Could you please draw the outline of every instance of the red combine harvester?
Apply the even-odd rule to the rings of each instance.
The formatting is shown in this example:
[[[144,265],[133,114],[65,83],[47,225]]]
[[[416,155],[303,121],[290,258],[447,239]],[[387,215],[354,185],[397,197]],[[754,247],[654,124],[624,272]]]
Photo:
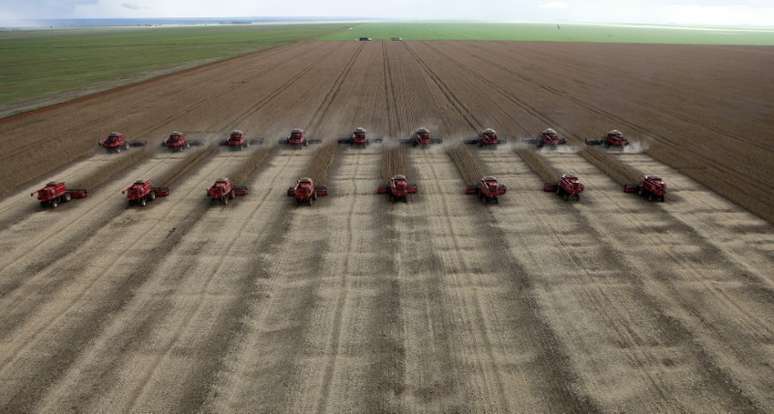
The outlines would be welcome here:
[[[163,146],[174,152],[179,152],[187,149],[193,146],[199,146],[203,145],[203,142],[196,140],[189,140],[185,134],[181,132],[177,131],[173,131],[169,136],[169,137],[162,142],[162,146]]]
[[[123,150],[127,150],[131,147],[141,147],[146,145],[146,142],[142,141],[128,141],[123,133],[117,132],[112,132],[103,140],[98,142],[98,146],[99,145],[104,148],[109,152],[120,152]]]
[[[400,140],[400,144],[407,144],[411,145],[415,147],[419,146],[423,147],[428,146],[432,144],[442,144],[442,138],[433,138],[431,132],[426,128],[418,128],[414,133],[412,137],[408,139],[404,139]]]
[[[625,138],[623,133],[618,130],[610,130],[606,135],[606,136],[600,139],[586,139],[585,141],[586,145],[602,145],[606,148],[622,148],[629,145],[629,141]]]
[[[480,179],[479,183],[468,186],[465,190],[465,194],[473,194],[478,195],[479,199],[484,203],[499,203],[499,196],[504,195],[508,189],[504,184],[499,184],[496,178],[491,176],[485,176]]]
[[[576,176],[569,174],[565,174],[560,177],[559,183],[553,184],[545,184],[543,190],[546,192],[554,192],[565,200],[580,200],[580,194],[584,191],[585,187]]]
[[[32,193],[31,196],[37,195],[37,198],[40,203],[41,207],[46,208],[48,207],[55,208],[60,204],[67,202],[73,199],[80,199],[88,197],[88,191],[84,189],[68,189],[64,182],[50,182],[44,187]]]
[[[378,187],[377,192],[379,194],[387,194],[392,202],[400,201],[408,202],[409,194],[413,194],[417,193],[417,186],[414,184],[409,184],[405,175],[395,175],[389,179],[387,183]]]
[[[145,181],[137,181],[121,192],[127,195],[128,203],[129,206],[138,205],[142,207],[146,206],[148,202],[152,202],[157,198],[165,197],[169,195],[170,190],[166,187],[153,187],[149,179]]]
[[[282,145],[286,145],[297,148],[304,147],[310,144],[318,144],[322,142],[321,140],[317,139],[310,139],[306,138],[304,129],[295,128],[297,129],[292,129],[289,136],[279,139],[278,143]]]
[[[532,139],[527,139],[526,142],[537,146],[537,148],[543,148],[544,146],[553,147],[566,144],[567,140],[559,135],[554,129],[548,128],[541,132],[540,137]]]
[[[354,129],[353,133],[349,137],[337,139],[339,144],[347,144],[347,145],[364,147],[372,143],[380,143],[383,141],[382,138],[368,138],[366,128],[359,127]]]
[[[233,130],[227,139],[221,142],[221,145],[227,147],[231,149],[237,149],[241,150],[246,148],[251,145],[260,145],[263,143],[263,139],[259,138],[256,138],[248,140],[246,137],[244,132],[240,130]]]
[[[666,190],[667,186],[665,182],[659,177],[651,175],[643,175],[640,183],[636,185],[624,185],[624,192],[629,193],[636,193],[640,196],[650,201],[656,200],[661,202],[665,201]]]
[[[248,194],[248,188],[245,186],[240,186],[234,185],[230,179],[226,178],[222,178],[217,180],[207,191],[207,195],[212,202],[220,202],[226,205],[231,200]]]
[[[294,198],[297,205],[306,204],[310,206],[316,201],[318,197],[323,197],[328,195],[328,191],[326,186],[316,185],[311,178],[302,177],[298,179],[295,185],[287,190],[287,195]]]
[[[480,147],[486,147],[491,146],[496,148],[497,144],[502,144],[507,141],[503,138],[499,137],[497,133],[494,129],[488,128],[479,133],[478,137],[470,139],[464,141],[465,144],[476,145]]]

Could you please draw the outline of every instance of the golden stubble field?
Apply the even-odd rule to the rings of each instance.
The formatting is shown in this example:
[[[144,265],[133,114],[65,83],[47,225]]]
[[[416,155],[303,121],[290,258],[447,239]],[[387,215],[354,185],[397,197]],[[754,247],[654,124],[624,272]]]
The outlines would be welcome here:
[[[774,168],[773,145],[766,135],[774,119],[762,115],[774,94],[774,81],[762,68],[774,64],[774,53],[765,48],[668,46],[527,44],[496,42],[308,42],[282,47],[71,104],[0,120],[1,187],[0,220],[0,411],[271,412],[490,412],[773,411],[774,403],[774,228],[761,217],[771,218]],[[456,143],[490,126],[514,142],[553,126],[579,150],[583,139],[618,127],[637,143],[641,151],[602,155],[572,150],[524,154],[520,144],[457,154]],[[182,154],[165,153],[157,145],[172,128],[187,131],[214,143],[234,127],[265,138],[266,146],[237,153],[206,147]],[[91,197],[48,211],[40,210],[28,193],[54,178],[90,187]],[[620,182],[635,171],[661,175],[671,186],[666,203],[651,203],[622,192]],[[143,209],[128,209],[120,191],[133,180],[148,178],[172,187],[171,195]],[[462,192],[473,174],[492,174],[509,187],[498,205],[485,206]],[[285,191],[303,174],[329,186],[331,195],[310,207],[295,207]],[[96,139],[113,129],[150,142],[147,149],[111,156],[94,151]],[[579,202],[569,203],[541,190],[547,178],[571,170],[587,187]],[[249,186],[250,194],[227,206],[209,205],[204,190],[223,175]],[[392,204],[374,192],[386,177],[404,173],[420,190],[410,203]],[[336,147],[332,142],[361,125],[386,141],[363,149]],[[395,148],[419,126],[430,127],[445,143],[431,149]],[[296,126],[324,143],[296,150],[275,146],[278,138]]]

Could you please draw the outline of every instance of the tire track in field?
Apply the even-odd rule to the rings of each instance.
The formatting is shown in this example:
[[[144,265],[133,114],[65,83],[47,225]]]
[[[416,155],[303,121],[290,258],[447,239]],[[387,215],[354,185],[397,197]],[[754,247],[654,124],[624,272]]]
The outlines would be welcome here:
[[[518,77],[527,83],[534,84],[554,95],[570,99],[579,104],[593,111],[599,111],[620,122],[629,124],[631,122],[612,113],[590,102],[584,100],[552,86],[542,83],[533,78],[526,75],[522,72],[513,70],[495,60],[489,59],[483,55],[479,55],[471,50],[470,55],[480,60]],[[728,131],[724,131],[710,124],[704,123],[700,120],[682,117],[679,113],[673,112],[661,112],[662,116],[669,117],[688,124],[699,125],[703,128],[719,135],[732,138],[740,144],[752,146],[762,150],[770,151],[773,148],[747,140],[741,135],[736,134],[733,130]],[[638,81],[645,85],[662,89],[667,88],[671,88],[672,86],[660,81],[639,77]],[[582,70],[589,71],[582,66],[569,64],[566,62],[562,62],[566,68],[564,72],[576,72]],[[693,90],[692,94],[701,95],[705,98],[710,97],[706,92]],[[630,72],[625,76],[636,77],[638,76]],[[560,62],[554,59],[552,64],[556,65]],[[532,52],[539,52],[533,49]]]
[[[483,123],[460,101],[448,86],[432,69],[416,51],[405,42],[403,44],[409,52],[420,65],[438,89],[445,97],[455,111],[474,131],[478,131],[483,127]]]
[[[48,255],[42,259],[35,261],[21,270],[12,274],[5,272],[9,267],[13,266],[29,256],[40,253],[38,248],[45,243],[58,239],[62,235],[69,234],[73,236],[64,236],[64,245],[79,245],[88,241],[95,230],[103,227],[113,218],[121,214],[124,206],[109,206],[108,204],[115,201],[112,197],[107,197],[87,209],[74,220],[63,223],[59,226],[53,226],[53,232],[44,234],[31,246],[24,252],[15,256],[9,261],[0,265],[0,275],[3,275],[3,281],[0,285],[0,301],[21,285],[20,279],[28,279],[29,274],[37,274],[51,265],[57,260],[56,256],[63,256],[69,253],[67,249],[60,249],[52,255]],[[69,231],[73,229],[79,227],[85,219],[93,214],[103,214],[97,219],[96,224],[86,227],[91,231]],[[157,168],[163,165],[159,162],[152,165],[146,170],[141,171],[145,175],[149,174]]]
[[[255,104],[250,107],[241,113],[226,121],[215,129],[222,130],[236,121],[240,122],[256,112],[262,109],[287,89],[296,83],[305,74],[309,72],[317,62],[307,66],[280,86],[271,91]],[[109,212],[104,214],[98,222],[98,227],[91,226],[75,232],[64,241],[64,245],[74,245],[83,243],[89,240],[91,235],[95,234],[98,229],[104,227],[118,214],[114,209]],[[52,265],[62,258],[62,254],[67,254],[67,249],[61,249],[60,254],[50,255],[33,267],[26,268],[22,273],[37,273]],[[0,275],[9,266],[17,262],[27,256],[34,253],[34,249],[30,249],[26,254],[16,257],[14,262],[0,268]],[[56,233],[43,240],[36,247],[72,227],[76,223],[70,223],[73,225],[68,225],[62,228]],[[0,287],[0,298],[8,292]],[[207,154],[207,159],[213,157],[215,153]],[[19,284],[8,285],[11,290]],[[185,162],[187,158],[180,161]]]
[[[75,362],[83,347],[87,345],[92,332],[102,332],[110,319],[104,316],[116,314],[125,308],[134,297],[137,290],[148,281],[158,263],[166,256],[167,250],[162,247],[176,244],[193,228],[193,224],[207,211],[207,205],[197,205],[188,213],[180,224],[161,241],[163,245],[135,266],[127,277],[120,281],[115,288],[86,315],[80,315],[76,324],[57,336],[58,343],[52,348],[48,343],[46,354],[35,365],[37,374],[21,384],[19,389],[2,404],[3,410],[14,412],[25,412],[30,410],[48,390],[49,385],[58,381]],[[38,342],[37,338],[67,316],[98,282],[109,274],[110,269],[118,265],[117,259],[103,272],[90,282],[72,299],[65,309],[57,313],[54,318],[33,332],[21,345],[10,352],[10,356],[0,363],[0,377],[8,378],[7,370]],[[147,243],[144,232],[130,241],[130,245],[119,259],[140,244]],[[162,219],[177,211],[177,206],[185,200],[181,200],[168,208]],[[73,273],[77,276],[85,271],[89,263],[81,262]],[[197,186],[203,185],[210,180],[208,176],[196,182]]]
[[[766,275],[771,272],[771,263],[774,258],[768,250],[750,242],[745,236],[760,234],[773,234],[771,225],[762,220],[757,224],[747,227],[738,228],[725,226],[723,221],[715,218],[716,214],[732,213],[737,220],[746,216],[746,220],[761,220],[747,211],[740,211],[732,204],[713,192],[708,191],[694,180],[659,162],[646,154],[623,154],[617,156],[620,162],[634,168],[664,177],[669,177],[671,189],[666,199],[679,197],[679,203],[670,202],[657,204],[658,208],[669,214],[675,219],[692,228],[708,242],[713,244],[727,257],[751,273],[757,273],[763,282],[771,287],[774,280]],[[722,202],[720,206],[707,205],[707,196]],[[768,243],[774,243],[774,235],[768,238]],[[767,238],[759,237],[758,242]]]
[[[205,355],[211,355],[224,352],[239,334],[239,328],[244,322],[241,317],[244,316],[249,301],[254,300],[257,295],[253,292],[255,281],[263,275],[262,261],[253,260],[242,274],[240,285],[244,286],[244,295],[228,306],[221,318],[222,323],[209,335],[219,340],[211,342]],[[151,369],[142,376],[141,387],[130,393],[126,410],[132,412],[136,410],[137,403],[148,391],[148,387],[152,384],[151,380],[163,366],[164,362],[169,359],[185,330],[190,327],[191,323],[200,312],[204,303],[204,297],[195,307],[174,330],[171,340],[162,348],[162,353],[155,356]],[[201,371],[205,373],[205,377],[191,379],[192,385],[182,399],[183,406],[177,408],[182,412],[193,412],[200,408],[209,392],[209,388],[222,362],[222,358],[214,358],[204,362]],[[204,296],[215,277],[223,274],[225,265],[246,227],[240,227],[239,231],[231,238],[216,265],[214,270],[204,283],[199,295]],[[286,157],[286,161],[270,181],[270,186],[274,187],[279,186],[278,181],[284,179],[292,157]],[[252,222],[263,208],[270,195],[277,196],[271,192],[266,192],[247,218],[246,222]],[[263,235],[281,231],[282,220],[267,223],[269,229],[260,229]],[[260,251],[263,245],[260,241],[254,244],[256,256]],[[202,245],[192,254],[196,257],[202,249]],[[194,261],[188,267],[192,269],[197,265]],[[184,271],[178,274],[184,275],[188,272]],[[167,297],[173,293],[167,292]],[[278,211],[272,215],[278,215]]]
[[[420,59],[420,64],[434,83],[444,95],[447,100],[451,103],[457,113],[462,117],[468,117],[474,120],[475,124],[466,120],[469,126],[477,133],[485,126],[483,122],[479,120],[467,106],[462,104],[462,102],[454,93],[452,89],[436,72],[431,69],[431,65],[427,64],[425,60],[419,57],[420,54],[412,50],[412,54],[416,59]],[[490,101],[489,103],[494,105],[501,110],[503,115],[509,119],[511,123],[522,129],[522,132],[526,133],[529,132],[527,128],[523,126],[519,119],[512,115],[508,108],[504,108],[496,102]],[[423,45],[437,52],[435,48],[424,42]],[[454,101],[460,103],[456,105],[448,99],[454,99]]]
[[[520,309],[512,312],[526,319],[518,323],[511,321],[514,332],[526,330],[537,338],[530,338],[535,356],[535,362],[539,367],[531,378],[542,377],[548,383],[530,384],[539,388],[534,391],[542,396],[542,402],[550,407],[549,411],[566,412],[579,412],[592,413],[601,411],[594,401],[580,391],[582,387],[578,376],[573,367],[564,345],[559,339],[550,324],[546,319],[534,294],[534,282],[530,276],[507,248],[507,237],[499,227],[486,224],[495,220],[494,213],[488,208],[483,215],[475,215],[476,219],[475,228],[487,228],[485,239],[491,241],[485,254],[489,263],[497,263],[512,276],[503,280],[517,302],[512,303]],[[432,163],[428,163],[436,182],[439,178]],[[447,219],[449,231],[454,232],[451,222]],[[458,247],[454,251],[459,255],[462,250]],[[507,394],[503,387],[501,399]],[[483,216],[489,216],[491,220],[485,220]],[[447,211],[446,217],[451,217],[446,206]],[[464,263],[462,256],[458,258]],[[486,338],[485,343],[491,343]],[[446,196],[443,203],[446,205]],[[484,320],[480,314],[479,319]]]
[[[296,233],[318,235],[317,229],[327,227],[327,217],[312,215],[298,208],[288,210],[276,223],[276,228],[285,230],[268,232],[263,245],[268,246],[268,251],[259,259],[262,278],[266,279],[266,305],[261,307],[253,306],[247,311],[240,324],[248,330],[242,341],[232,353],[235,357],[224,364],[224,375],[211,389],[204,404],[204,411],[218,412],[247,410],[251,407],[261,406],[267,410],[280,412],[288,409],[296,390],[290,378],[298,368],[293,368],[302,353],[305,343],[296,332],[309,328],[312,316],[309,311],[316,300],[322,282],[320,278],[299,282],[311,275],[324,273],[324,255],[330,249],[328,237],[292,239],[288,236]],[[274,355],[263,361],[262,355],[256,354],[254,349],[262,349],[265,354]],[[282,322],[278,320],[276,314],[281,314]]]
[[[331,385],[336,367],[337,359],[341,353],[341,342],[342,322],[349,294],[352,289],[352,278],[347,276],[351,274],[351,254],[344,254],[343,267],[338,297],[336,301],[332,334],[329,344],[330,352],[324,371],[322,385],[315,412],[320,413],[326,412],[326,405],[330,396]],[[353,217],[355,213],[355,200],[352,201],[346,214],[346,226],[345,239],[343,243],[346,252],[357,252],[358,245],[353,244],[353,235],[356,230],[353,225]],[[354,156],[355,169],[351,179],[352,191],[356,198],[358,189],[357,179],[361,165],[362,152],[358,151]]]
[[[704,372],[713,383],[713,387],[718,394],[723,394],[726,401],[731,401],[727,406],[754,412],[764,412],[760,404],[747,393],[734,375],[721,365],[717,358],[697,337],[684,322],[673,317],[669,317],[669,327],[673,329],[677,328],[680,336],[690,342],[691,348]],[[673,303],[668,306],[680,308],[695,318],[718,338],[730,339],[727,334],[718,330],[693,303],[692,299],[680,293],[678,287],[673,280],[674,270],[663,265],[663,258],[655,258],[644,265],[631,260],[626,261],[641,274],[648,274],[654,283],[669,293]],[[713,294],[722,302],[734,309],[738,309],[737,303],[729,303],[729,299],[717,294],[718,289],[711,284],[707,284],[695,268],[690,264],[695,260],[674,249],[659,249],[670,261],[682,267],[680,275],[693,275],[693,282],[699,283],[704,287],[703,291]],[[722,252],[708,243],[691,228],[678,222],[670,216],[662,214],[660,219],[671,223],[667,226],[681,231],[697,246],[701,246],[701,250],[714,258],[722,256]],[[766,336],[755,338],[767,344],[774,344],[774,336],[768,326],[748,312],[740,312],[741,318],[736,321],[748,326],[743,326],[742,332],[757,332],[763,327]],[[649,241],[652,246],[663,246],[665,242],[653,234],[649,224],[641,222],[634,214],[624,213],[619,216],[639,230],[639,237]],[[602,238],[608,240],[616,245],[626,245],[626,240],[621,239],[617,234],[595,224],[579,206],[574,206],[576,213]],[[658,308],[663,308],[664,300],[648,294],[646,284],[635,278],[642,287],[642,294]],[[741,360],[746,360],[752,348],[748,347],[743,351],[734,346],[733,341],[726,340],[722,343],[733,350]],[[628,207],[621,204],[603,190],[595,192],[614,205],[618,206],[617,210],[626,212]],[[765,355],[758,354],[757,359],[766,359]],[[734,338],[741,340],[745,335],[741,335]],[[730,263],[723,263],[724,268]],[[558,158],[566,156],[553,155]],[[588,161],[577,159],[584,163]]]
[[[58,247],[39,260],[34,261],[19,271],[14,272],[16,276],[8,286],[2,286],[1,298],[12,292],[21,285],[14,280],[24,275],[37,274],[50,268],[60,260],[73,252],[71,247],[85,244],[94,238],[97,232],[122,215],[126,207],[113,206],[107,208],[103,211],[97,211],[100,204],[88,210],[97,212],[97,218],[87,226],[81,227],[77,226],[84,214],[74,221],[56,229],[53,233],[43,238],[28,250],[0,268],[0,275],[4,273],[7,269],[31,255],[36,254],[39,247],[50,240],[57,241],[59,235],[64,235]],[[184,170],[190,173],[193,167],[201,165],[214,156],[215,152],[209,148],[191,152],[177,162],[167,173]],[[104,200],[101,204],[106,204],[114,199],[109,198]]]
[[[766,280],[759,275],[751,276],[748,271],[731,258],[720,248],[714,245],[711,240],[706,239],[693,228],[675,218],[668,212],[657,206],[654,208],[660,210],[659,224],[684,234],[696,245],[701,247],[701,251],[722,263],[723,268],[728,269],[731,275],[740,275],[741,282],[746,285],[753,285],[766,296],[774,298],[774,290],[764,284]],[[694,268],[690,263],[694,261],[690,256],[686,256],[678,251],[665,249],[664,253],[674,262],[684,266],[684,270],[679,274],[692,276],[693,281],[700,284],[704,287],[703,291],[715,295],[718,301],[733,309],[742,316],[739,321],[743,326],[742,332],[763,332],[764,334],[760,339],[767,343],[774,344],[774,330],[752,313],[745,310],[736,302],[732,300],[720,289],[716,285],[707,283],[701,276],[700,270]],[[648,240],[650,245],[657,246],[665,245],[666,240],[662,240],[658,233],[652,231],[650,223],[640,221],[635,215],[624,215],[628,222],[639,231],[642,237]],[[621,205],[604,191],[600,192],[608,202],[612,204]],[[744,352],[739,352],[739,356],[744,356]]]
[[[15,316],[19,318],[10,321],[6,319],[0,320],[0,338],[12,332],[29,318],[36,315],[36,309],[46,304],[40,301],[32,301],[23,291],[12,297],[4,298],[2,307],[10,310],[4,316]],[[86,273],[92,262],[76,257],[78,250],[65,253],[61,259],[71,257],[77,264],[69,266],[64,266],[60,269],[52,269],[47,273],[54,273],[53,277],[49,276],[44,279],[43,285],[37,288],[49,294],[80,275]],[[129,245],[103,274],[107,273],[120,259],[139,244],[145,240],[146,232],[131,241]],[[179,208],[177,207],[185,201],[181,199],[171,206],[164,206],[168,209],[159,221],[164,221]],[[89,239],[83,243],[85,245],[99,237],[95,232]],[[7,360],[0,363],[0,373],[7,364]],[[64,273],[63,268],[72,276],[64,278],[60,275]],[[23,308],[25,301],[30,301],[31,308]],[[46,274],[35,273],[36,278],[44,278]],[[61,312],[55,318],[61,318],[65,312]],[[88,286],[94,285],[99,279],[95,279]],[[38,334],[47,329],[39,329]]]
[[[130,354],[153,334],[155,327],[176,310],[168,298],[176,292],[162,287],[158,289],[159,293],[153,296],[153,300],[143,304],[141,312],[136,312],[122,320],[119,314],[109,321],[110,325],[122,324],[119,332],[112,336],[107,325],[106,333],[101,333],[96,342],[82,352],[72,368],[68,370],[68,376],[78,377],[68,383],[78,385],[75,390],[66,390],[67,376],[60,382],[56,389],[47,393],[48,400],[54,395],[54,402],[44,403],[42,411],[46,411],[46,407],[52,407],[48,411],[56,412],[57,408],[65,405],[79,411],[91,411],[88,406],[95,396],[104,396],[111,386],[121,381],[116,371]],[[222,350],[211,349],[216,345],[223,345],[226,339],[239,331],[232,327],[234,322],[226,316],[213,333],[216,339],[207,343],[211,350],[205,355],[212,355]],[[172,273],[165,273],[160,279],[182,283],[182,276],[193,272],[198,263],[195,259],[178,266]],[[198,244],[186,252],[190,256],[196,257],[210,244]],[[239,170],[256,161],[259,156],[251,155],[242,160]],[[114,358],[99,358],[100,347],[111,348],[103,354],[113,352]],[[265,149],[260,160],[266,161],[274,154],[273,150]],[[258,207],[250,213],[251,219],[263,205],[269,193],[259,201]],[[264,162],[250,173],[253,177],[269,164]],[[162,262],[167,258],[162,258],[157,267],[152,271],[158,275]],[[218,360],[207,359],[203,365],[214,363]],[[121,310],[116,312],[125,315],[132,310]],[[155,310],[164,310],[151,318],[148,314],[156,314]],[[221,256],[221,266],[228,255]],[[121,352],[112,351],[117,345]],[[225,315],[233,315],[232,308]],[[229,251],[233,245],[235,238],[229,246]],[[248,277],[254,273],[244,273]],[[176,244],[173,249],[180,249]],[[205,374],[211,372],[204,369]],[[114,411],[119,409],[113,405]]]
[[[269,102],[271,100],[267,100],[263,102],[263,105],[259,105],[259,107],[255,107],[253,108],[252,109],[253,112],[258,110],[260,107],[265,106],[265,104]],[[195,220],[190,220],[191,216],[187,217],[187,222],[191,224],[195,223]],[[292,81],[295,82],[295,80]],[[121,306],[122,308],[124,307],[122,306]],[[187,228],[186,231],[188,230]]]
[[[161,121],[140,131],[137,135],[139,137],[145,136],[149,133],[166,125],[178,118],[199,109],[203,104],[213,99],[217,99],[234,92],[230,90],[224,90],[218,93],[204,97],[192,103],[188,103],[179,110],[171,114]],[[41,143],[50,141],[50,137],[44,137],[37,140],[26,141],[24,145],[0,157],[0,161],[14,158],[32,149],[41,147]],[[303,48],[299,48],[302,50],[297,54],[289,57],[278,64],[270,66],[268,70],[261,72],[261,75],[267,75],[278,69],[286,63],[297,59],[307,53]],[[94,120],[93,123],[103,123],[112,118],[115,114],[109,113],[100,118]],[[57,132],[62,135],[69,136],[81,126],[74,126],[67,130]],[[264,57],[266,59],[270,59],[273,55],[281,52],[281,49]],[[14,130],[9,130],[8,134]]]
[[[452,215],[448,200],[440,185],[441,178],[431,160],[428,160],[427,154],[421,154],[423,159],[420,165],[429,169],[428,177],[435,186],[435,190],[441,200],[444,220],[444,225],[446,232],[450,237],[454,248],[452,251],[457,263],[466,263],[461,253],[464,249],[461,245],[458,234],[455,230],[451,219]],[[496,360],[489,335],[485,328],[478,333],[483,343],[483,352],[488,359],[488,363],[493,371],[495,392],[488,390],[488,394],[496,399],[501,409],[507,411],[509,406],[503,381],[502,375],[495,361]],[[475,308],[475,318],[469,318],[478,321],[485,321],[482,311],[479,294],[474,294]],[[466,396],[466,402],[477,399],[478,395],[467,387],[463,386]],[[486,378],[486,369],[479,364],[476,368],[481,377]],[[462,411],[468,411],[472,409],[468,404]],[[458,281],[455,285],[461,285]],[[445,274],[446,278],[450,275]]]
[[[595,275],[587,270],[587,265],[573,251],[574,243],[567,243],[561,235],[563,230],[556,230],[556,225],[544,218],[541,208],[530,206],[531,209],[537,210],[537,214],[529,214],[542,228],[549,229],[554,242],[542,248],[544,255],[556,255],[568,257],[572,264],[567,271],[580,270],[578,274],[589,282],[578,283],[578,287],[584,294],[584,303],[592,305],[596,313],[603,317],[605,324],[611,328],[617,338],[616,345],[625,354],[628,361],[652,386],[662,401],[667,402],[673,410],[678,402],[674,398],[668,384],[661,384],[658,378],[649,371],[649,366],[658,366],[662,363],[659,358],[641,345],[644,336],[636,330],[628,318],[628,311],[618,304],[602,289],[595,282]],[[622,274],[631,274],[631,267],[620,261],[614,251],[613,246],[587,222],[585,218],[573,209],[570,214],[579,227],[578,231],[588,234],[592,239],[600,241],[599,251],[595,253],[604,260],[609,267],[619,269]],[[668,322],[669,318],[647,298],[635,297],[640,306],[647,308],[647,315],[654,315],[657,321]],[[528,251],[535,247],[529,245],[520,237],[508,239],[511,250],[517,247],[509,240],[518,240],[518,249]],[[488,210],[493,219],[500,226],[508,221],[494,210]],[[506,155],[512,157],[513,163],[519,163],[515,155]],[[637,282],[637,278],[631,277],[626,282]],[[490,160],[499,158],[493,154],[488,154]],[[551,252],[552,246],[557,246],[557,252]],[[527,269],[527,274],[531,273],[532,269]],[[526,262],[523,266],[530,267]],[[643,290],[640,285],[637,290]]]
[[[538,86],[556,96],[564,98],[593,113],[616,121],[639,133],[653,138],[660,144],[670,147],[675,149],[675,143],[667,137],[641,125],[636,124],[574,96],[569,95],[553,87],[535,82]],[[573,138],[579,142],[583,142],[583,138],[562,127],[559,123],[539,111],[513,94],[477,72],[464,65],[458,60],[434,48],[434,50],[479,79],[501,95],[538,119],[560,131],[565,136]],[[745,208],[770,222],[770,216],[758,206],[744,200],[752,199],[756,203],[761,202],[752,189],[760,187],[766,187],[766,183],[752,175],[747,178],[757,181],[758,186],[751,186],[743,187],[735,186],[735,190],[744,194],[744,198],[734,197],[734,201],[740,203]],[[735,169],[719,164],[700,152],[693,151],[693,155],[701,160],[704,165],[711,166],[723,175],[732,175],[736,173]],[[523,76],[494,62],[493,66],[499,67],[503,70],[524,80]],[[473,56],[482,60],[478,55]]]
[[[461,335],[449,308],[448,300],[443,300],[437,289],[443,285],[445,277],[441,259],[433,249],[429,217],[425,206],[413,207],[407,211],[394,209],[389,213],[391,224],[387,238],[393,239],[394,265],[398,286],[395,295],[400,298],[399,316],[390,319],[390,324],[396,324],[395,319],[401,319],[403,333],[395,336],[403,337],[404,363],[402,367],[402,381],[399,389],[393,389],[394,397],[387,395],[383,397],[384,401],[369,407],[372,413],[381,410],[390,412],[430,410],[436,412],[452,412],[465,411],[460,391],[464,388],[460,382],[464,377],[457,361],[453,358],[455,345]],[[372,369],[375,377],[387,368],[380,364],[375,364]],[[415,175],[421,182],[426,178]],[[391,401],[397,398],[401,399],[396,404]]]
[[[502,88],[476,71],[470,69],[457,60],[453,58],[426,42],[422,44],[454,63],[456,67],[460,68],[474,77],[479,80],[494,91],[526,112],[546,124],[551,126],[561,132],[563,135],[576,137],[575,135],[563,129],[561,125],[529,104],[512,94]]]
[[[386,44],[383,40],[381,43],[383,64],[384,84],[385,105],[387,109],[388,123],[388,133],[391,138],[396,138],[398,133],[403,131],[400,118],[397,113],[396,95],[391,66],[387,49]]]
[[[586,397],[577,395],[565,384],[577,382],[577,376],[569,365],[569,357],[561,348],[561,344],[549,325],[540,314],[537,303],[528,303],[524,305],[529,308],[529,314],[532,319],[531,325],[541,333],[543,340],[548,341],[550,345],[548,349],[540,349],[547,344],[543,343],[538,347],[538,352],[542,351],[540,362],[544,370],[552,373],[553,383],[549,386],[550,393],[561,395],[562,404],[575,407],[569,411],[578,410],[589,412],[596,412],[600,410]],[[404,43],[406,47],[430,77],[434,84],[439,88],[458,114],[462,117],[471,128],[478,131],[483,125],[455,95],[449,87],[411,47]],[[524,274],[508,251],[506,256],[511,259],[508,267],[520,274]],[[505,239],[502,234],[496,234],[494,244],[501,244]],[[501,377],[498,382],[501,388],[501,398],[506,398]],[[561,361],[563,366],[559,367],[552,365],[552,361]],[[501,401],[504,407],[508,407],[506,399]],[[491,259],[497,261],[503,259],[499,257]],[[436,182],[438,177],[433,170]],[[514,287],[517,291],[521,288]],[[491,233],[487,232],[491,239]],[[490,348],[490,358],[492,358]],[[455,250],[459,251],[459,247]]]
[[[342,85],[348,76],[354,66],[354,64],[361,53],[364,45],[360,44],[353,53],[353,54],[335,80],[332,86],[326,94],[321,102],[314,112],[312,116],[307,129],[316,133],[329,110],[331,105],[340,92]]]

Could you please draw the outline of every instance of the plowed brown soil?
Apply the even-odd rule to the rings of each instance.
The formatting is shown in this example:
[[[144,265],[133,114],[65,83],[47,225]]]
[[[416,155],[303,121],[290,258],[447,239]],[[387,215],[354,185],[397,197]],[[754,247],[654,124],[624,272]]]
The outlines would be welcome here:
[[[0,123],[0,289],[0,412],[772,412],[774,401],[774,228],[762,218],[774,211],[774,147],[760,131],[771,130],[774,53],[765,48],[533,44],[494,42],[310,42],[274,49]],[[237,152],[206,146],[182,155],[160,150],[157,143],[172,129],[181,129],[214,144],[235,127],[265,139],[266,146]],[[576,150],[524,150],[519,143],[487,151],[458,143],[489,126],[513,142],[551,126],[570,138]],[[90,197],[43,211],[28,194],[53,178],[92,187]],[[642,171],[667,179],[670,203],[651,203],[622,192],[620,184]],[[120,190],[141,177],[172,185],[172,193],[146,209],[128,208]],[[284,190],[304,174],[332,187],[331,195],[310,208],[290,202]],[[540,188],[559,171],[574,171],[587,186],[581,203],[567,203]],[[614,128],[622,129],[641,152],[602,152],[578,148],[584,139]],[[150,142],[148,148],[117,156],[95,152],[95,140],[113,129]],[[406,173],[420,192],[409,204],[391,204],[374,192],[386,177]],[[497,206],[484,206],[462,192],[484,174],[493,174],[510,189]],[[207,203],[205,189],[223,175],[249,187],[249,194],[226,206]],[[325,143],[297,150],[275,146],[276,138],[299,126]],[[353,149],[334,142],[360,125],[386,142]],[[424,149],[396,145],[422,125],[445,143]]]

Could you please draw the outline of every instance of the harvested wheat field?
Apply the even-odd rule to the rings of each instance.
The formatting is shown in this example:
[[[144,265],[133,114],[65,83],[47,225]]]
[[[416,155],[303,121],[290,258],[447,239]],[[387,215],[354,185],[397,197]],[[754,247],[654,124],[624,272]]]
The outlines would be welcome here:
[[[774,412],[774,144],[774,53],[770,48],[486,42],[327,42],[290,44],[51,108],[0,119],[0,370],[0,412]],[[29,194],[54,179],[90,190],[89,197],[44,210]],[[143,208],[129,208],[121,190],[141,178],[170,188],[170,195]],[[669,184],[665,203],[650,202],[621,190],[642,174],[657,174]],[[482,175],[493,175],[509,189],[496,205],[484,205],[463,191]],[[287,190],[302,175],[328,187],[329,195],[310,207],[293,204]],[[248,194],[226,205],[209,202],[204,190],[224,175],[249,188]],[[405,174],[419,189],[408,203],[392,203],[375,190],[394,174]],[[586,185],[579,201],[567,202],[542,188],[569,171]],[[113,129],[149,144],[120,154],[105,154],[94,143]],[[623,150],[584,149],[583,139],[599,137],[611,129],[621,129],[633,144]],[[522,142],[550,126],[570,141],[560,149],[535,151]],[[206,142],[183,153],[170,153],[158,145],[175,128]],[[496,148],[456,147],[488,126],[509,140]],[[265,143],[231,152],[216,145],[235,127]],[[396,147],[422,125],[444,140],[427,148]],[[357,126],[384,140],[361,148],[335,143]],[[304,128],[307,137],[322,140],[297,149],[277,144],[293,128]]]

